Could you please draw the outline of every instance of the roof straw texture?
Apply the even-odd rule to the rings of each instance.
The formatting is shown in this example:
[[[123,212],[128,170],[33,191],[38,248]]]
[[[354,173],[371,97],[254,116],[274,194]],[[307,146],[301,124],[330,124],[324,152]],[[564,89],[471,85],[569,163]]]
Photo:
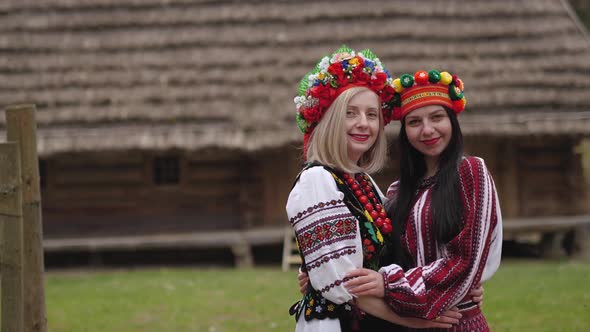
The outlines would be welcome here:
[[[467,110],[460,117],[465,134],[497,135],[590,135],[590,40],[572,16],[566,2],[557,0],[439,1],[314,1],[62,0],[8,0],[0,2],[0,99],[3,105],[31,101],[38,105],[39,149],[43,156],[59,152],[119,149],[198,149],[215,146],[247,150],[256,150],[297,142],[302,138],[295,125],[293,100],[299,80],[323,56],[344,43],[356,49],[371,48],[394,75],[413,72],[418,69],[443,69],[455,72],[466,82]]]

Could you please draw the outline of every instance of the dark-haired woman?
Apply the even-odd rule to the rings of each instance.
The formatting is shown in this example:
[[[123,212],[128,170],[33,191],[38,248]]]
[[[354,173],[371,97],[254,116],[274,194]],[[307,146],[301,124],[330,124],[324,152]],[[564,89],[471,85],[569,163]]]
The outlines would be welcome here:
[[[345,285],[355,296],[371,296],[384,297],[387,304],[399,315],[434,319],[453,306],[457,306],[463,315],[459,323],[449,331],[490,331],[486,320],[477,304],[467,295],[477,284],[490,278],[499,267],[502,241],[501,214],[494,182],[481,158],[464,156],[462,135],[457,116],[465,107],[462,81],[446,72],[420,71],[413,76],[407,74],[394,81],[398,104],[393,117],[402,121],[399,135],[400,155],[400,179],[391,185],[387,194],[390,203],[387,208],[395,226],[401,229],[402,244],[408,255],[407,259],[414,268],[404,271],[399,265],[393,264],[382,268],[377,272],[364,269],[357,269],[346,276],[352,279]]]

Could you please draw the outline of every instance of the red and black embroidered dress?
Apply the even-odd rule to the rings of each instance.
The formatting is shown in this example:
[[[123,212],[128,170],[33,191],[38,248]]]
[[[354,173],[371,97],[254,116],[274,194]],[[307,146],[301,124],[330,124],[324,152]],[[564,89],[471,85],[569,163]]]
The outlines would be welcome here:
[[[436,177],[425,180],[417,190],[414,200],[414,205],[409,214],[402,237],[402,245],[411,256],[415,267],[405,271],[395,264],[379,269],[384,275],[386,285],[386,301],[395,312],[401,315],[432,319],[454,306],[458,306],[463,314],[460,324],[447,331],[485,331],[489,330],[485,319],[478,306],[471,302],[468,293],[475,285],[490,278],[496,271],[500,263],[502,236],[501,214],[497,194],[493,180],[481,158],[469,157],[463,159],[459,166],[459,172],[464,210],[463,215],[463,227],[459,234],[439,249],[433,239],[431,196]],[[397,190],[397,182],[388,189],[388,198],[394,198]]]
[[[379,254],[383,245],[383,238],[363,203],[361,204],[351,189],[351,183],[355,185],[350,177],[330,168],[316,164],[307,167],[300,174],[289,196],[286,208],[291,225],[295,232],[303,262],[302,269],[308,273],[310,286],[303,298],[291,308],[290,313],[295,315],[297,320],[296,331],[313,331],[332,332],[349,331],[359,325],[360,311],[351,304],[353,297],[343,285],[347,273],[359,267],[365,267],[375,270],[379,269]],[[368,175],[358,174],[353,178],[362,180],[356,185],[375,202],[381,204],[383,195]],[[361,319],[360,327],[367,319]]]

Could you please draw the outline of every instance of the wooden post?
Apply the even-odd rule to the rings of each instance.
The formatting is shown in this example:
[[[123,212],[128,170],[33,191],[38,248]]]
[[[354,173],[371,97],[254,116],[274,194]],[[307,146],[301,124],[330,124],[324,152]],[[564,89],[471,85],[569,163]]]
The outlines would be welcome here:
[[[2,250],[0,254],[2,258],[1,295],[1,332],[22,332],[24,316],[23,285],[23,245],[22,234],[23,230],[21,173],[19,149],[17,143],[1,143],[0,148],[0,223],[3,224]]]
[[[302,262],[301,257],[299,253],[295,236],[293,229],[289,226],[286,226],[284,235],[283,244],[282,271],[288,271],[292,265],[297,264],[295,265],[300,266]]]
[[[583,138],[575,148],[574,152],[581,155],[581,159],[584,185],[583,183],[585,200],[586,201],[584,214],[590,212],[590,137]],[[580,250],[574,255],[579,259],[590,263],[590,225],[583,225],[576,228],[574,239],[574,246]]]
[[[46,332],[47,326],[45,303],[44,280],[43,236],[42,227],[40,187],[39,175],[35,115],[35,105],[14,105],[6,108],[6,117],[7,137],[8,141],[15,141],[19,143],[22,172],[21,171],[22,184],[23,243],[24,265],[24,332]]]

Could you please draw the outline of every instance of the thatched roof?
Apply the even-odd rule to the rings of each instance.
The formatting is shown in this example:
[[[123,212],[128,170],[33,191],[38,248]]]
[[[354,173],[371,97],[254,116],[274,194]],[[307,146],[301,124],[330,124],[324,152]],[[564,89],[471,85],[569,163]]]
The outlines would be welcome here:
[[[464,133],[469,134],[496,135],[588,135],[590,129],[590,40],[564,0],[390,1],[341,1],[315,0],[293,1],[125,0],[5,0],[0,3],[0,100],[2,104],[33,102],[38,105],[39,149],[45,155],[66,151],[113,149],[195,149],[214,146],[252,150],[298,142],[302,138],[295,125],[293,100],[299,79],[323,56],[344,43],[356,49],[371,48],[393,74],[440,67],[459,73],[466,83],[468,110],[461,117]]]

